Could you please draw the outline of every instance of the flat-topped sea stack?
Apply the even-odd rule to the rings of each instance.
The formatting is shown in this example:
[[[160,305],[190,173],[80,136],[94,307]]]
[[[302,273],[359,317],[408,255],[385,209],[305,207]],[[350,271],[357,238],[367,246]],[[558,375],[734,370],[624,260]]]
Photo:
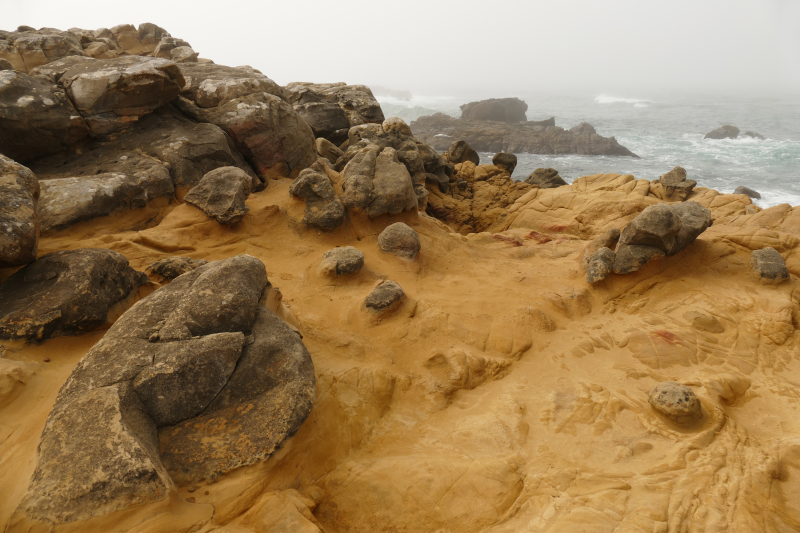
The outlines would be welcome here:
[[[369,87],[355,83],[292,83],[283,87],[255,67],[214,64],[154,23],[94,30],[21,27],[0,33],[0,453],[0,532],[231,533],[797,532],[800,516],[800,206],[758,207],[749,189],[726,195],[705,186],[703,173],[689,163],[669,162],[648,180],[630,174],[594,173],[566,182],[554,167],[520,173],[519,153],[634,155],[584,122],[565,131],[551,119],[527,122],[524,101],[504,99],[465,105],[463,119],[434,114],[411,123],[386,115]],[[359,45],[348,48],[348,61],[359,62]],[[492,164],[480,164],[479,151],[489,151]]]

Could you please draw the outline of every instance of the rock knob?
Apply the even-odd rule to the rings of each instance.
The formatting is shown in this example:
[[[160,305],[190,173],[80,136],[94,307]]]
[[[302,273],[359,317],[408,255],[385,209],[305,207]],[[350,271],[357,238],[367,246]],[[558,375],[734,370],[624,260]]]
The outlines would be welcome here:
[[[691,388],[676,382],[661,382],[652,389],[649,394],[648,401],[655,410],[674,421],[683,424],[689,423],[698,419],[702,416],[701,403],[694,393]]]

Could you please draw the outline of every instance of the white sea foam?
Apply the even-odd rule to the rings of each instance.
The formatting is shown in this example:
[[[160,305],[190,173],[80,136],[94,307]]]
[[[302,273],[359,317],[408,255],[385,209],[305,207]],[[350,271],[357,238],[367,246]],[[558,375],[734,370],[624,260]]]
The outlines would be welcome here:
[[[642,99],[618,97],[609,95],[602,94],[595,97],[595,102],[599,104],[612,104],[619,103],[632,104],[636,107],[648,107],[648,104],[652,103],[652,101],[646,99]]]

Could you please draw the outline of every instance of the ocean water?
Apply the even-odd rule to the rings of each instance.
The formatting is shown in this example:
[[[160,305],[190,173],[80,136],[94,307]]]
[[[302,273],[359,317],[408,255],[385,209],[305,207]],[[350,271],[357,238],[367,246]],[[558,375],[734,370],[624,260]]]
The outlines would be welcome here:
[[[654,96],[603,94],[563,94],[514,94],[528,103],[528,120],[540,120],[554,116],[557,125],[568,129],[584,121],[591,123],[602,136],[611,136],[638,155],[640,159],[598,156],[517,154],[518,165],[512,178],[522,180],[538,167],[553,167],[568,182],[585,175],[603,172],[629,173],[639,178],[653,180],[678,165],[685,168],[689,178],[697,181],[699,186],[712,188],[730,194],[739,185],[750,187],[763,195],[755,203],[763,208],[785,203],[800,206],[800,96],[724,97],[694,94]],[[378,97],[386,116],[398,116],[410,123],[420,116],[441,112],[459,118],[461,104],[488,97],[492,95],[424,96],[415,94],[410,101]],[[743,138],[732,140],[705,140],[704,134],[724,124],[734,124],[743,131],[754,131],[765,136],[766,140]],[[481,153],[481,163],[491,163],[492,154]]]

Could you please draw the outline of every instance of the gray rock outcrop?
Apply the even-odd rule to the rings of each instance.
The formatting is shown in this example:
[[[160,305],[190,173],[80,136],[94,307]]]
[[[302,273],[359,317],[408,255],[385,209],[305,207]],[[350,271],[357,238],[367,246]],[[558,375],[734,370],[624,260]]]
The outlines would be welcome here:
[[[702,406],[699,400],[691,388],[676,382],[660,382],[650,392],[648,396],[648,401],[654,409],[668,418],[680,424],[687,424],[697,420],[702,417]]]
[[[300,427],[310,411],[316,394],[313,364],[298,334],[258,302],[268,282],[264,265],[255,258],[242,255],[200,266],[150,295],[126,312],[76,366],[57,398],[40,440],[35,471],[14,516],[50,524],[76,521],[164,499],[175,493],[173,478],[197,482],[267,458]]]
[[[321,268],[322,272],[330,276],[343,276],[353,274],[359,271],[364,265],[364,254],[359,250],[351,246],[346,246],[330,250],[324,253]]]
[[[467,103],[460,107],[462,114],[460,119],[469,120],[510,122],[523,122],[527,121],[526,112],[528,108],[527,104],[523,101],[515,97],[508,98],[490,99]]]
[[[784,259],[778,251],[771,247],[766,247],[760,250],[755,250],[751,252],[750,265],[754,274],[762,283],[769,284],[777,284],[785,281],[789,279],[789,273]]]
[[[102,325],[106,320],[110,308],[127,297],[149,280],[145,274],[134,270],[130,267],[126,258],[117,252],[103,249],[79,249],[52,253],[42,257],[16,272],[0,286],[0,338],[42,341],[54,337],[80,334]]]
[[[371,123],[380,124],[385,120],[382,110],[369,87],[362,85],[349,85],[342,83],[319,84],[303,82],[294,82],[286,85],[287,99],[301,114],[305,113],[315,123],[323,123],[327,125],[318,131],[335,144],[339,145],[347,139],[347,130],[354,126]],[[343,112],[347,122],[341,121],[341,116],[329,106],[312,106],[308,104],[331,104],[339,107]],[[337,124],[342,126],[337,131],[332,128]]]
[[[206,174],[201,180],[184,198],[185,202],[196,207],[222,225],[238,223],[250,209],[244,203],[251,193],[252,177],[238,167],[221,167]]]
[[[17,162],[25,163],[35,158],[61,151],[76,143],[87,136],[89,132],[88,127],[75,108],[62,88],[44,79],[9,70],[0,71],[0,152]]]
[[[603,280],[607,275],[613,271],[616,256],[614,251],[606,247],[601,247],[587,258],[585,270],[586,274],[586,278],[589,283],[593,284]]]
[[[303,220],[305,224],[328,230],[334,229],[343,223],[345,216],[345,211],[341,200],[336,195],[330,179],[326,174],[310,169],[304,169],[288,189],[290,194],[305,201],[305,210]]]
[[[550,168],[536,168],[524,181],[524,183],[537,186],[542,189],[555,188],[565,185],[567,185],[567,183],[559,174],[557,170]]]
[[[27,168],[0,154],[0,230],[0,268],[15,267],[35,261],[38,247],[39,229],[38,205],[40,193],[39,183],[35,175]]]
[[[397,222],[386,227],[379,235],[378,242],[379,248],[382,252],[392,254],[410,261],[415,259],[421,248],[421,244],[417,232],[409,226],[401,222]]]
[[[234,68],[213,64],[191,63],[181,63],[179,67],[187,81],[181,96],[176,102],[177,106],[192,119],[217,125],[231,137],[239,151],[262,179],[273,177],[295,177],[316,160],[313,131],[285,99],[286,92],[261,73],[248,67]]]
[[[512,153],[601,155],[639,157],[621,144],[613,137],[607,138],[583,128],[577,133],[555,126],[549,126],[528,122],[492,122],[479,120],[457,119],[442,113],[420,117],[411,123],[411,127],[417,139],[430,145],[435,149],[441,151],[446,151],[454,139],[464,140],[476,151],[496,153],[501,152]]]
[[[677,204],[656,204],[648,207],[622,230],[616,250],[614,272],[618,274],[627,274],[637,270],[653,257],[673,255],[683,250],[712,224],[710,210],[695,202],[688,201]]]
[[[379,284],[365,299],[365,305],[368,310],[380,314],[385,314],[390,312],[398,307],[405,295],[403,290],[400,285],[393,281],[387,280]]]
[[[502,153],[502,152],[494,155],[492,160],[492,164],[499,168],[506,171],[511,176],[517,164],[517,159],[516,155],[509,153]]]
[[[201,259],[192,259],[188,257],[175,256],[159,260],[153,263],[146,268],[146,273],[150,276],[159,277],[156,281],[161,282],[165,280],[170,281],[182,275],[208,263],[208,261]]]

